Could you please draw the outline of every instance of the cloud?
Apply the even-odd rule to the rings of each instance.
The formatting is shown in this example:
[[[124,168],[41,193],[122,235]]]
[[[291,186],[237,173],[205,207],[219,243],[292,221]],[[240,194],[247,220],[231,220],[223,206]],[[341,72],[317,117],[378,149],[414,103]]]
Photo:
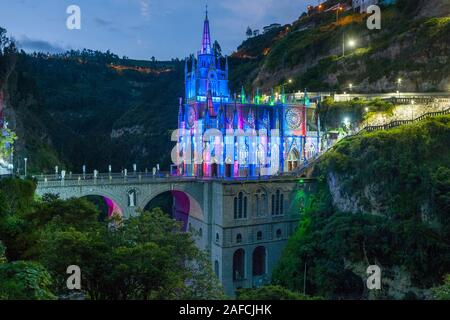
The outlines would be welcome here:
[[[99,27],[107,27],[112,25],[112,22],[111,22],[98,17],[94,19],[94,23]]]
[[[150,1],[148,0],[140,0],[140,11],[141,15],[145,18],[149,18],[150,16]]]
[[[31,39],[26,36],[24,36],[17,40],[19,48],[20,48],[26,51],[40,52],[49,53],[62,53],[70,49],[71,48],[61,46],[56,44],[54,44],[48,41],[37,39]]]

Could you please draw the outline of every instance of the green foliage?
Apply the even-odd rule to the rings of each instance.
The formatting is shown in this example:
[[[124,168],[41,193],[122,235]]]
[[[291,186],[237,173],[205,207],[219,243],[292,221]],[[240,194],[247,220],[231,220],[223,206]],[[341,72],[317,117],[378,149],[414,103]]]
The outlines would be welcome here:
[[[444,281],[443,285],[439,286],[440,287],[433,288],[433,295],[435,299],[440,300],[450,300],[450,275],[446,275],[444,279]]]
[[[33,210],[34,206],[34,199],[35,183],[29,180],[23,181],[16,179],[4,179],[0,181],[0,238],[6,246],[6,255],[8,260],[12,261],[21,259],[25,250],[25,243],[20,239],[22,235],[26,234],[27,226],[27,222],[25,216],[26,213]]]
[[[189,234],[180,232],[180,225],[158,209],[149,213],[144,212],[117,225],[112,229],[107,224],[100,222],[94,217],[85,216],[83,230],[75,228],[81,223],[71,223],[65,226],[58,219],[50,222],[40,235],[40,260],[52,273],[55,279],[57,292],[64,292],[65,278],[65,270],[69,264],[81,266],[83,277],[82,286],[91,299],[110,300],[143,299],[212,299],[221,297],[221,291],[209,265],[195,245]],[[61,252],[66,253],[61,258]]]
[[[18,111],[18,122],[26,123],[20,137],[26,146],[26,150],[17,150],[17,156],[21,158],[26,156],[30,157],[29,172],[50,172],[56,163],[69,171],[78,171],[82,165],[100,169],[108,163],[118,170],[124,166],[130,166],[135,163],[142,169],[158,162],[163,166],[168,165],[170,160],[170,131],[176,129],[178,106],[178,97],[183,95],[183,79],[184,64],[177,60],[169,62],[152,62],[121,59],[109,52],[104,53],[88,50],[68,52],[62,55],[49,56],[41,54],[27,55],[23,53],[18,55],[18,62],[8,83],[9,105]],[[111,135],[114,130],[119,133],[115,136]]]
[[[115,219],[106,221],[99,220],[100,213],[93,204],[83,199],[72,199],[64,201],[55,196],[46,195],[39,201],[33,200],[34,182],[10,179],[0,181],[0,238],[7,246],[6,253],[9,261],[28,260],[17,265],[26,271],[17,276],[9,272],[5,281],[5,287],[0,287],[2,298],[13,299],[20,296],[26,298],[20,279],[28,279],[28,273],[40,275],[36,279],[30,278],[30,286],[34,287],[34,282],[60,295],[66,294],[67,267],[71,265],[79,265],[82,273],[82,288],[88,298],[104,300],[117,299],[218,299],[223,297],[222,290],[204,253],[197,248],[190,234],[181,232],[181,225],[157,208],[151,212],[140,212],[138,216],[124,221]],[[43,270],[29,271],[37,268],[36,262],[42,264],[49,272],[53,280],[52,285]],[[29,292],[30,299],[51,298],[40,292],[33,296]],[[18,282],[18,287],[12,287],[12,282]],[[10,263],[5,270],[13,267]],[[1,245],[0,256],[4,250]]]
[[[48,272],[40,264],[32,262],[19,261],[5,264],[0,264],[0,300],[52,300],[56,298],[50,290],[51,284],[51,278]]]
[[[11,129],[7,128],[8,129],[1,129],[1,131],[4,131],[0,135],[0,159],[9,159],[14,152],[14,143],[17,139],[16,135]]]
[[[443,116],[434,118],[412,125],[400,127],[392,130],[375,132],[361,135],[347,139],[338,144],[333,151],[326,155],[322,167],[338,174],[346,177],[343,186],[343,191],[354,192],[360,196],[365,186],[373,184],[378,186],[385,196],[378,199],[380,207],[389,208],[389,215],[398,217],[404,215],[420,215],[421,207],[433,192],[433,175],[439,180],[447,181],[442,170],[438,171],[439,167],[450,167],[450,147],[447,142],[450,138],[450,116]],[[445,191],[441,185],[441,192]]]
[[[266,301],[289,300],[317,300],[317,298],[311,298],[289,290],[280,286],[265,286],[260,288],[246,289],[242,289],[238,290],[237,295],[237,300],[252,301],[259,301],[257,300]]]
[[[5,247],[1,241],[0,242],[0,264],[2,264],[6,262],[7,262],[5,255],[6,248]]]
[[[344,140],[325,156],[318,168],[320,176],[318,190],[312,209],[303,213],[299,227],[291,238],[273,275],[273,283],[295,291],[303,291],[305,265],[307,273],[306,294],[323,296],[329,298],[344,298],[359,299],[365,297],[364,282],[365,268],[372,264],[381,265],[387,277],[394,267],[402,267],[411,277],[412,285],[421,288],[429,288],[439,283],[448,270],[450,258],[449,222],[450,192],[450,145],[450,116],[443,116],[384,132],[370,133]],[[363,206],[359,214],[340,213],[333,205],[326,179],[331,174],[341,177],[341,194],[358,200]],[[378,215],[368,214],[374,211],[372,202],[368,201],[364,189],[378,185],[376,196]],[[385,291],[380,298],[390,298]]]
[[[380,99],[369,100],[357,99],[350,101],[336,102],[329,96],[322,104],[320,110],[320,115],[325,127],[330,130],[336,129],[342,126],[345,117],[350,118],[352,123],[360,123],[372,113],[382,113],[391,114],[395,106],[391,103]],[[366,112],[366,108],[369,108],[369,113]]]

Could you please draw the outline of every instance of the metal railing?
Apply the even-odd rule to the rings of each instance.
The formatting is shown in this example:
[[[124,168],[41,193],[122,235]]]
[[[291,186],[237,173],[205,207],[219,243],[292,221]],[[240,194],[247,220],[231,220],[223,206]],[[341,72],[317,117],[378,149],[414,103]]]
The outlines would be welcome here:
[[[374,126],[368,126],[364,128],[357,133],[358,134],[365,132],[372,132],[382,130],[387,130],[404,125],[410,124],[422,121],[428,118],[435,117],[437,116],[450,114],[450,108],[447,109],[442,111],[430,112],[426,113],[415,119],[411,120],[396,120],[384,125]]]

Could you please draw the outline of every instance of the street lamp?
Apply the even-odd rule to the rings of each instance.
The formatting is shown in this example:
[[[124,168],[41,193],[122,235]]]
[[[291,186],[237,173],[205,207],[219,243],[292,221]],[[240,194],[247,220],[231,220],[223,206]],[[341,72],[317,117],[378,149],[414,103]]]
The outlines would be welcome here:
[[[353,84],[351,83],[350,82],[349,87],[349,88],[351,92],[353,88]]]
[[[400,90],[402,83],[403,80],[400,78],[398,78],[397,81],[397,93],[401,92],[400,91]]]
[[[347,43],[348,47],[353,48],[356,46],[356,41],[353,39],[349,39]],[[343,40],[342,45],[343,53],[343,57],[345,57],[345,34],[343,34]]]

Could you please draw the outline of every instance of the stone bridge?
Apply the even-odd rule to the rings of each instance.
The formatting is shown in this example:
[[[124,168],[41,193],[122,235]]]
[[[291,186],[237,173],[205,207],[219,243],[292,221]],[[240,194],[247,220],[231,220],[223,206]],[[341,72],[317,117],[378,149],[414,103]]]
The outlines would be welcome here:
[[[44,176],[38,177],[37,195],[56,194],[62,199],[77,198],[89,196],[101,196],[108,200],[126,218],[138,214],[136,209],[143,209],[157,196],[169,191],[173,197],[173,217],[183,222],[186,231],[194,231],[197,246],[208,253],[215,273],[222,283],[226,294],[234,295],[236,289],[240,288],[260,286],[269,283],[273,269],[277,263],[289,238],[295,231],[308,194],[314,192],[314,179],[302,178],[294,175],[255,179],[203,179],[133,174],[132,176],[114,175],[99,175],[95,178],[91,176],[69,176],[64,180],[59,176]]]

